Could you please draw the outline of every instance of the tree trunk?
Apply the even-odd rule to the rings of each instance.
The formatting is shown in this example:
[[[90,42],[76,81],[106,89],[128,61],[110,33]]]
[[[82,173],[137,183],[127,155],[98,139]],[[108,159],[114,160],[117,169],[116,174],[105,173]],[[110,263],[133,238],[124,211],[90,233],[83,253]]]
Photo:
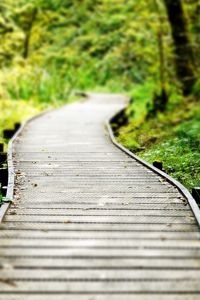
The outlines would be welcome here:
[[[190,0],[189,3],[190,4],[192,8],[191,10],[190,17],[192,24],[191,24],[192,29],[192,33],[194,37],[194,44],[196,63],[197,67],[200,66],[200,53],[199,49],[200,41],[200,0]]]
[[[160,69],[160,94],[157,100],[160,99],[159,102],[158,110],[163,111],[165,110],[168,100],[168,97],[166,89],[166,69],[165,64],[166,66],[165,60],[164,41],[163,21],[163,20],[160,9],[160,2],[159,0],[155,0],[155,5],[157,12],[159,21],[158,34],[157,32],[158,46],[159,53]]]
[[[183,4],[181,0],[164,0],[172,32],[173,41],[174,41],[175,60],[177,76],[181,83],[184,95],[190,94],[194,85],[196,80],[195,67],[195,61],[193,48],[191,43],[190,38],[188,27],[188,20],[184,10]]]
[[[37,14],[37,8],[35,8],[32,13],[29,24],[28,24],[25,37],[24,44],[23,58],[26,59],[27,59],[29,55],[30,41],[32,28],[34,24]]]

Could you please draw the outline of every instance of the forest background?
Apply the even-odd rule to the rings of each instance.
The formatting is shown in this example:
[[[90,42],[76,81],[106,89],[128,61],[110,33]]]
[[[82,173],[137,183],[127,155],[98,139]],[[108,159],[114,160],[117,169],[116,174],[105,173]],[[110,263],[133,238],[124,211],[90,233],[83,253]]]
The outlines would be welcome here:
[[[115,132],[119,141],[131,150],[149,162],[162,161],[166,171],[190,189],[194,186],[200,186],[200,79],[199,75],[200,63],[200,0],[142,0],[1,0],[0,5],[0,129],[1,141],[3,129],[12,127],[15,122],[20,122],[44,109],[51,107],[57,107],[67,102],[75,100],[74,92],[78,90],[83,91],[113,92],[127,94],[131,100],[120,127],[115,127]]]

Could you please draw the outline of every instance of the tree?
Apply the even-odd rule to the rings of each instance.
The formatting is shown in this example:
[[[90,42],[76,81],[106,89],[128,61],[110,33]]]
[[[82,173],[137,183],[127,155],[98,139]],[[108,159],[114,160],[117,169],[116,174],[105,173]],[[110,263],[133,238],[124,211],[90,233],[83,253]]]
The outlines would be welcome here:
[[[156,113],[156,111],[164,111],[166,107],[168,101],[168,97],[166,87],[166,71],[165,60],[164,41],[163,18],[161,14],[160,5],[160,4],[159,0],[154,0],[155,4],[155,8],[157,12],[159,21],[158,22],[157,40],[158,42],[159,61],[160,85],[160,94],[155,94],[153,100],[153,105],[154,105],[153,109],[153,113]]]
[[[29,55],[29,47],[30,43],[31,33],[34,23],[36,19],[37,13],[38,11],[36,7],[31,11],[31,12],[29,20],[27,23],[26,29],[25,32],[24,49],[23,54],[24,59],[27,59]]]
[[[188,10],[190,19],[191,26],[190,27],[193,38],[195,54],[195,61],[198,68],[200,65],[200,53],[199,49],[200,41],[200,0],[186,0],[186,6]]]
[[[194,52],[192,44],[190,38],[188,27],[188,18],[185,12],[183,2],[180,0],[164,0],[165,5],[166,7],[173,38],[174,44],[175,60],[177,76],[181,83],[184,95],[190,94],[194,85],[196,81]]]

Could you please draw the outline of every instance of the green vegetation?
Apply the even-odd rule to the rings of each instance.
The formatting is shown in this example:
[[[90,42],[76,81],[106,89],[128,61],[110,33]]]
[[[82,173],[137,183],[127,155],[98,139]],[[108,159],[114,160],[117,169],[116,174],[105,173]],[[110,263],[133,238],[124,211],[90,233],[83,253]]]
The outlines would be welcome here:
[[[153,0],[145,1],[121,0],[1,0],[0,7],[0,135],[4,128],[12,127],[15,122],[21,121],[49,107],[56,107],[74,99],[74,91],[79,90],[118,92],[130,95],[132,100],[127,110],[129,125],[119,130],[119,140],[150,162],[156,159],[162,160],[167,171],[188,186],[199,185],[198,177],[199,147],[199,133],[198,129],[199,119],[198,110],[199,106],[198,99],[200,92],[200,84],[197,80],[200,63],[199,36],[200,23],[199,19],[200,1],[188,0]],[[171,12],[176,9],[176,19]]]
[[[155,161],[163,161],[165,171],[185,185],[189,189],[194,186],[200,186],[200,107],[200,103],[195,101],[193,98],[187,98],[178,103],[174,103],[163,113],[158,113],[156,118],[151,118],[146,121],[140,123],[133,118],[128,125],[120,129],[119,134],[118,141],[145,160],[151,163]]]

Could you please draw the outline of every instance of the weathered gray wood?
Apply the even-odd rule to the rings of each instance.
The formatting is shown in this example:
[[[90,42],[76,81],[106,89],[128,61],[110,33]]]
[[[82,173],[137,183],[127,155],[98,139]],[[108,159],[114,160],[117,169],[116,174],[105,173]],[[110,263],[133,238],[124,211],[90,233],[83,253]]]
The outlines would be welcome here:
[[[101,295],[94,293],[86,295],[78,293],[69,295],[64,292],[61,294],[56,293],[56,297],[55,294],[46,294],[48,295],[42,294],[38,295],[38,294],[33,295],[32,292],[30,295],[27,291],[27,293],[23,294],[24,299],[27,300],[55,300],[55,296],[57,300],[74,300],[75,298],[81,300],[121,300],[123,296],[124,295],[116,294],[109,294],[103,293],[105,294]],[[176,293],[168,295],[164,293],[156,295],[155,292],[153,295],[153,299],[156,300],[192,300],[199,300],[199,293],[193,294],[191,299],[191,293],[187,294],[180,293],[179,295]],[[127,293],[125,296],[125,300],[152,300],[152,293],[144,294],[131,293]],[[0,299],[5,300],[22,300],[22,295],[10,294],[9,295],[3,294],[1,299],[0,295]]]
[[[173,258],[148,257],[136,258],[125,258],[127,257],[119,258],[113,257],[105,258],[107,257],[101,258],[88,257],[83,258],[59,257],[45,257],[41,258],[35,257],[18,257],[8,258],[4,257],[4,264],[0,267],[14,268],[18,270],[22,269],[26,270],[33,269],[38,270],[42,269],[47,271],[50,269],[54,270],[55,269],[68,270],[75,269],[73,270],[86,269],[104,269],[104,271],[110,269],[118,271],[120,269],[127,270],[128,273],[130,269],[135,270],[133,269],[163,270],[167,269],[168,270],[194,270],[192,269],[200,270],[199,261],[196,259],[184,258],[184,265],[181,257]]]
[[[46,114],[27,124],[25,129],[15,142],[14,164],[16,175],[15,198],[0,228],[0,300],[49,300],[53,299],[62,300],[151,300],[197,300],[200,296],[200,235],[198,225],[186,200],[178,190],[164,179],[119,150],[111,143],[107,132],[104,127],[104,120],[123,106],[124,96],[95,95],[89,102],[76,103]]]
[[[146,216],[145,215],[139,216],[129,215],[123,216],[125,215],[111,216],[107,215],[103,216],[94,215],[94,216],[89,215],[86,210],[85,215],[78,216],[69,216],[66,214],[65,216],[61,215],[61,216],[54,215],[50,216],[46,215],[42,217],[38,215],[7,215],[5,218],[5,222],[25,222],[50,223],[83,223],[112,224],[153,224],[151,223],[164,224],[168,223],[175,224],[179,223],[182,224],[196,224],[195,218],[192,216],[173,216],[171,217],[167,215],[161,216],[152,215]]]
[[[87,208],[83,209],[79,208],[75,209],[65,209],[67,208],[59,209],[52,208],[48,209],[38,208],[37,209],[33,208],[30,209],[22,207],[19,214],[17,215],[24,215],[31,216],[29,215],[45,216],[49,216],[53,215],[60,216],[111,216],[125,216],[129,217],[134,216],[166,216],[166,213],[168,213],[168,216],[176,216],[178,217],[193,216],[192,212],[189,210],[170,209],[152,209],[148,208],[141,210],[139,209],[135,210],[120,208],[116,210],[117,209],[111,209]],[[16,213],[16,209],[12,209],[8,214],[8,215],[12,215]]]
[[[42,247],[47,248],[53,248],[57,247],[66,248],[66,249],[71,247],[76,248],[83,247],[88,248],[86,247],[105,248],[124,248],[126,249],[133,248],[133,249],[142,247],[147,248],[160,248],[167,249],[171,248],[178,249],[193,249],[200,250],[200,240],[190,240],[188,243],[188,240],[179,240],[177,244],[177,240],[167,240],[160,238],[154,240],[150,239],[137,240],[127,239],[104,239],[81,239],[83,238],[77,239],[50,239],[46,240],[30,239],[31,240],[23,239],[15,239],[13,238],[9,240],[5,238],[6,239],[1,239],[0,249],[4,247],[23,248],[23,247],[40,248]],[[55,244],[57,246],[51,246]]]
[[[117,239],[146,240],[150,239],[155,240],[161,239],[162,240],[180,240],[187,241],[192,240],[199,241],[200,236],[200,232],[182,232],[170,231],[166,232],[158,231],[147,231],[149,230],[143,231],[112,231],[114,230],[107,231],[103,230],[95,231],[95,236],[93,231],[82,230],[77,230],[71,231],[67,230],[54,232],[56,231],[29,230],[25,230],[20,227],[20,230],[10,229],[12,230],[0,230],[0,236],[2,239],[7,238],[16,239],[14,238],[23,239],[82,239],[109,239],[113,240]]]
[[[53,281],[51,280],[60,281],[98,281],[102,282],[111,281],[118,281],[122,282],[131,281],[150,281],[175,280],[179,281],[181,280],[196,281],[200,280],[200,269],[196,270],[184,270],[184,272],[180,270],[168,270],[164,269],[156,270],[145,270],[131,269],[127,271],[126,269],[113,270],[111,269],[92,269],[66,270],[55,270],[49,269],[47,273],[47,271],[41,269],[40,271],[32,269],[32,270],[17,270],[9,269],[9,268],[1,271],[1,277],[13,280],[22,280],[27,281],[32,279],[35,280],[46,280]],[[181,289],[178,285],[175,289]],[[91,287],[88,288],[91,290]],[[200,292],[200,286],[199,289]]]
[[[58,223],[54,222],[48,223],[42,222],[38,223],[37,221],[33,223],[34,222],[25,221],[27,222],[4,222],[4,225],[0,227],[3,229],[9,229],[18,231],[23,230],[28,230],[26,231],[33,230],[42,231],[46,232],[51,231],[57,232],[58,231],[89,231],[93,232],[94,236],[96,231],[106,231],[129,232],[141,232],[139,231],[146,232],[198,232],[198,228],[196,224],[163,223],[164,224],[152,223],[150,227],[149,223],[142,224],[134,223],[130,224],[118,223],[89,223],[85,222],[79,223],[64,223],[62,222]]]
[[[8,212],[12,214],[16,208],[20,208],[20,213],[26,213],[28,214],[32,212],[32,210],[37,212],[37,214],[42,210],[47,213],[55,210],[55,213],[60,211],[61,209],[67,211],[71,210],[74,211],[84,210],[93,211],[100,211],[104,212],[109,211],[122,211],[120,212],[126,211],[133,212],[142,211],[151,210],[156,212],[157,211],[161,212],[167,210],[165,211],[179,212],[192,213],[188,205],[183,206],[182,204],[178,203],[151,203],[151,200],[149,200],[149,203],[132,203],[128,202],[116,203],[112,203],[108,205],[101,206],[95,203],[95,198],[93,203],[84,203],[85,207],[83,209],[82,204],[76,203],[67,203],[53,202],[55,203],[49,202],[25,203],[22,201],[21,203],[13,204],[11,210]]]
[[[182,257],[184,263],[184,258],[193,258],[200,259],[200,248],[178,248],[172,247],[166,248],[162,247],[146,246],[126,248],[114,247],[97,247],[93,246],[81,247],[73,246],[75,247],[58,247],[54,244],[53,246],[49,247],[40,246],[36,247],[22,247],[16,248],[10,247],[0,248],[0,257],[6,256],[17,257],[32,257],[58,257],[56,256],[65,257],[69,256],[74,258],[85,257],[110,257],[118,257],[122,258],[125,257],[136,258],[147,257],[174,258],[178,258]]]

